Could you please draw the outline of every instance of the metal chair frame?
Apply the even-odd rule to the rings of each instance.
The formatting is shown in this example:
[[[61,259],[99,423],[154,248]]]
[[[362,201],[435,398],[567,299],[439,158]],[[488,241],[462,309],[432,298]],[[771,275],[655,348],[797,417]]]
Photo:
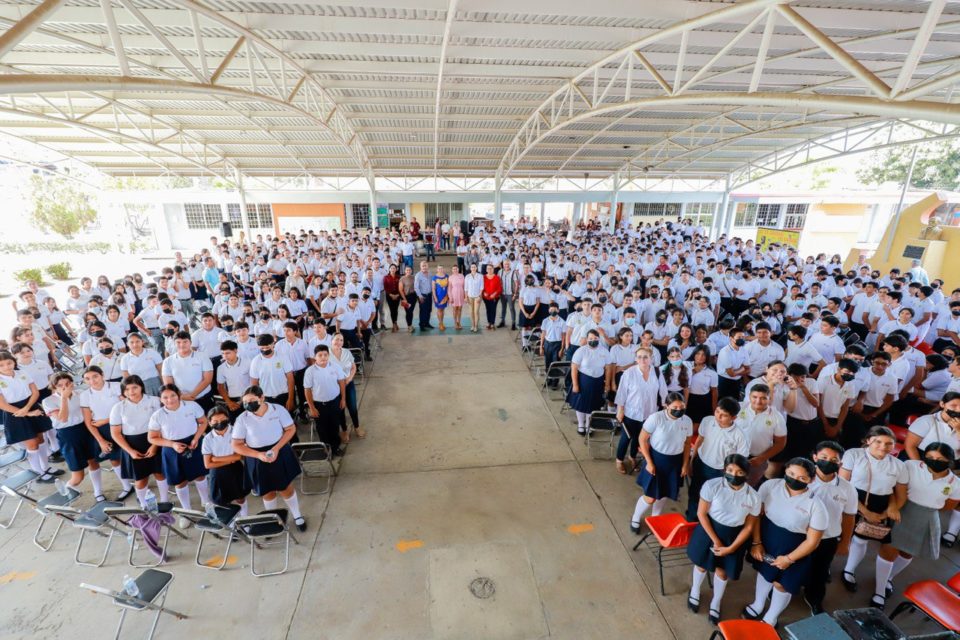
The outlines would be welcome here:
[[[546,370],[544,380],[541,387],[542,390],[547,390],[547,395],[550,400],[560,400],[565,398],[566,394],[566,379],[570,372],[572,364],[570,361],[556,361],[551,363],[550,367]],[[555,380],[558,384],[559,389],[553,389],[549,388],[549,383]],[[557,397],[558,391],[563,393],[563,397]]]
[[[33,483],[41,476],[34,471],[29,469],[24,469],[13,475],[8,476],[0,480],[0,487],[15,489],[17,503],[10,517],[4,522],[0,523],[0,529],[9,529],[14,523],[24,501],[20,497],[21,494],[29,494]],[[4,491],[0,491],[0,510],[2,510],[4,504],[10,495]]]
[[[188,619],[186,615],[165,607],[165,602],[173,577],[171,573],[154,569],[148,569],[135,578],[139,588],[141,583],[145,584],[148,580],[158,578],[165,582],[149,600],[131,596],[125,593],[85,583],[81,583],[80,587],[111,598],[115,604],[121,608],[121,614],[113,640],[119,640],[125,619],[128,611],[141,611],[145,609],[151,610],[156,612],[146,637],[149,640],[154,636],[161,614],[166,613],[180,620]]]
[[[328,444],[321,442],[303,442],[290,444],[300,464],[302,472],[300,478],[300,492],[305,495],[320,495],[328,493],[334,478],[338,474],[333,462],[332,450]],[[306,487],[306,479],[311,478],[319,478],[326,477],[326,487],[320,491],[308,491]],[[325,462],[328,469],[326,473],[315,472],[315,467],[323,467]]]
[[[105,509],[105,515],[128,530],[128,565],[137,568],[149,568],[158,566],[167,560],[167,548],[171,532],[186,541],[188,537],[177,529],[171,524],[158,520],[163,533],[161,557],[154,562],[139,563],[134,560],[137,543],[137,538],[143,536],[141,530],[131,525],[129,520],[134,516],[139,515],[154,519],[155,515],[141,507],[133,507],[122,506],[118,507]]]
[[[32,496],[3,485],[0,489],[9,496],[16,498],[31,505],[34,510],[41,516],[33,538],[34,545],[45,552],[49,551],[61,531],[64,519],[46,509],[49,505],[60,506],[67,506],[71,504],[81,495],[74,489],[67,487],[68,494],[64,495],[59,492],[55,492],[38,500]],[[52,516],[57,516],[57,525],[46,544],[41,541],[42,530],[47,519]]]
[[[114,534],[126,535],[127,532],[120,529],[110,522],[110,518],[104,514],[106,509],[113,507],[122,508],[124,503],[104,501],[96,504],[91,510],[83,511],[70,506],[46,506],[46,510],[70,522],[76,528],[80,530],[80,534],[77,544],[74,559],[75,563],[84,566],[101,567],[105,563],[109,553]],[[107,538],[103,553],[98,563],[80,560],[81,551],[85,537],[88,531]],[[82,519],[86,516],[86,520]]]
[[[299,545],[286,523],[286,510],[281,510],[264,512],[256,515],[236,519],[233,523],[235,530],[250,542],[250,572],[256,577],[264,577],[283,574],[288,570],[289,558],[290,540]],[[269,546],[276,546],[284,544],[284,561],[283,568],[278,571],[257,573],[255,564],[256,550]],[[257,533],[253,531],[254,527],[273,524],[280,529],[266,533]],[[283,536],[283,542],[268,542],[269,539],[278,537]]]
[[[604,411],[595,411],[590,414],[586,433],[585,442],[588,451],[593,455],[591,446],[597,439],[594,432],[598,434],[603,433],[609,435],[608,447],[609,449],[607,459],[612,459],[614,455],[615,443],[617,437],[622,429],[622,425],[617,419],[616,413]]]
[[[247,539],[238,532],[234,526],[240,506],[224,507],[218,505],[214,507],[217,511],[219,517],[221,513],[227,518],[226,522],[219,519],[215,521],[208,518],[205,512],[177,508],[173,508],[173,513],[185,518],[194,524],[195,528],[201,532],[195,555],[195,564],[199,567],[220,571],[226,566],[230,550],[233,542],[238,539]],[[210,564],[201,561],[203,544],[208,534],[220,540],[226,540],[220,564]]]

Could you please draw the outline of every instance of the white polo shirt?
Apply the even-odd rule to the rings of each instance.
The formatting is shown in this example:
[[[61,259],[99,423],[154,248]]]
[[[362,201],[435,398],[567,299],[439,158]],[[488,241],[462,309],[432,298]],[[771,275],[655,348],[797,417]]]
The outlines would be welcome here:
[[[662,455],[676,455],[682,453],[688,438],[693,434],[692,421],[689,416],[684,415],[677,419],[673,419],[667,416],[666,411],[659,411],[649,416],[644,422],[643,430],[650,434],[650,444],[653,449]]]
[[[700,499],[710,503],[709,514],[712,519],[722,525],[734,527],[743,525],[748,516],[759,516],[761,508],[761,500],[756,490],[746,484],[742,485],[739,489],[734,489],[723,477],[710,479],[702,485]]]
[[[744,366],[747,361],[747,354],[745,346],[737,349],[728,344],[719,351],[717,361],[717,372],[719,376],[728,379],[740,380],[740,375],[736,378],[731,378],[727,373],[727,369],[738,369]]]
[[[13,376],[6,376],[0,375],[0,394],[6,402],[11,404],[25,400],[31,396],[32,392],[30,388],[31,382],[30,378],[24,373],[19,371],[15,371]]]
[[[822,501],[810,490],[794,496],[789,495],[784,479],[774,479],[763,483],[759,488],[758,493],[763,504],[765,515],[776,525],[795,533],[805,534],[809,528],[821,531],[827,531],[829,524],[827,510]]]
[[[820,401],[823,413],[827,417],[833,419],[838,417],[845,402],[854,403],[859,395],[859,388],[854,380],[840,384],[836,380],[834,375],[822,372],[817,381],[817,388],[820,395]]]
[[[761,413],[756,413],[749,405],[740,410],[736,422],[737,426],[744,431],[750,443],[750,455],[755,456],[767,451],[773,445],[775,437],[787,436],[787,431],[784,417],[772,407],[768,406],[767,410]]]
[[[818,417],[818,407],[813,405],[808,401],[806,396],[798,387],[794,411],[788,412],[788,416],[804,421],[812,421]],[[811,378],[805,376],[802,383],[814,397],[818,397],[818,391],[817,382]]]
[[[639,367],[635,366],[624,371],[617,389],[615,405],[624,407],[624,416],[632,420],[643,421],[657,411],[660,379],[657,371],[652,366],[645,380]]]
[[[307,368],[304,374],[304,388],[311,390],[313,400],[317,402],[328,402],[340,396],[339,380],[346,380],[347,375],[340,366],[331,360],[324,368],[314,364]]]
[[[120,425],[123,436],[147,434],[150,419],[161,407],[160,399],[155,396],[144,395],[138,403],[134,403],[127,399],[122,400],[113,405],[110,411],[109,418],[111,427]]]
[[[878,376],[872,371],[872,367],[866,367],[866,374],[864,374],[860,387],[864,397],[863,401],[865,406],[874,407],[878,407],[882,405],[885,400],[887,395],[897,395],[899,390],[899,384],[897,378],[889,372],[889,368],[884,371],[883,375]]]
[[[267,410],[262,417],[245,410],[237,419],[234,425],[232,436],[234,440],[244,440],[250,448],[260,448],[274,445],[280,440],[285,429],[294,429],[292,417],[283,406],[267,403]]]
[[[159,373],[157,367],[162,365],[163,359],[157,351],[151,348],[144,348],[139,356],[129,352],[123,355],[120,360],[120,365],[121,371],[125,371],[130,375],[138,375],[141,379],[146,380],[158,377]]]
[[[195,435],[198,429],[198,423],[204,416],[202,408],[194,401],[181,401],[180,405],[177,410],[171,411],[162,406],[150,418],[148,424],[148,431],[159,431],[163,438],[171,440],[181,440]]]
[[[183,393],[190,393],[201,381],[205,372],[212,372],[213,368],[210,359],[198,353],[192,353],[186,357],[181,357],[176,352],[164,359],[160,375],[173,378],[174,382]],[[210,392],[210,385],[206,385],[196,397],[202,397]]]
[[[887,455],[881,460],[876,459],[863,448],[849,449],[844,454],[842,460],[842,468],[851,472],[851,482],[856,489],[868,492],[873,495],[891,495],[896,484],[906,484],[909,480],[906,465],[893,455]],[[868,477],[871,481],[868,488]]]
[[[286,357],[290,363],[294,371],[298,371],[308,366],[313,361],[313,355],[309,351],[308,345],[303,339],[297,338],[292,344],[284,338],[278,341],[275,345],[276,354]]]
[[[736,453],[749,458],[750,443],[744,431],[735,424],[728,428],[721,428],[713,416],[706,416],[700,424],[698,434],[703,439],[697,451],[697,455],[703,463],[710,468],[722,470],[724,466],[724,461],[728,455]]]
[[[218,385],[222,384],[226,385],[227,393],[230,398],[237,398],[241,397],[244,391],[251,385],[250,366],[250,360],[239,356],[235,364],[231,365],[225,359],[220,365],[217,370],[216,381]]]
[[[287,358],[276,353],[268,358],[259,353],[251,362],[249,373],[251,378],[258,380],[258,384],[263,390],[266,396],[277,396],[289,392],[287,374],[292,373],[293,369]]]
[[[212,429],[205,434],[201,446],[201,454],[221,457],[233,455],[233,427],[229,426],[223,431],[223,435],[219,435],[216,431]]]
[[[908,500],[920,506],[938,510],[943,508],[947,500],[960,500],[960,479],[954,473],[948,472],[944,478],[934,478],[929,469],[923,461],[917,460],[910,460],[904,463],[908,477]]]
[[[68,415],[66,421],[60,421],[57,416],[59,413],[61,402],[61,397],[57,392],[43,400],[41,404],[43,410],[51,420],[54,429],[60,429],[84,424],[84,419],[79,395],[75,389],[72,396],[68,403]]]
[[[767,366],[772,362],[778,360],[784,360],[785,353],[782,347],[778,344],[772,341],[766,346],[761,345],[757,340],[748,343],[743,349],[746,353],[746,360],[750,367],[750,376],[757,377],[764,375]]]
[[[824,533],[824,539],[838,538],[842,532],[842,515],[856,515],[858,511],[858,495],[856,490],[850,482],[843,479],[837,474],[834,479],[826,483],[817,476],[809,486],[811,491],[823,504],[827,511],[828,517],[828,526]]]
[[[928,414],[916,419],[909,427],[910,432],[922,439],[918,447],[922,455],[923,450],[930,444],[934,442],[942,442],[948,444],[956,451],[960,450],[960,435],[949,425],[942,420],[941,412],[934,414]]]
[[[208,331],[202,328],[192,334],[191,340],[192,346],[196,349],[198,353],[211,359],[220,356],[220,344],[219,335],[223,331],[217,327],[212,328],[214,329]]]
[[[109,418],[111,410],[115,404],[121,400],[120,385],[114,382],[105,382],[103,388],[99,390],[88,388],[79,394],[81,407],[90,409],[94,421],[104,420]]]

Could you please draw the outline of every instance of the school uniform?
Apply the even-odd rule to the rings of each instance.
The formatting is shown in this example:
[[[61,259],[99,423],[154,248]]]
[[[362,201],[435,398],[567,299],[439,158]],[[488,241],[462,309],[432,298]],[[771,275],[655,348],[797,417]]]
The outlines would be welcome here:
[[[230,364],[225,359],[217,370],[216,377],[217,385],[225,385],[228,398],[237,403],[241,403],[243,393],[251,385],[250,366],[250,360],[238,356],[235,364]],[[243,409],[230,412],[231,419],[235,419]]]
[[[285,405],[290,390],[287,375],[293,372],[293,367],[287,358],[275,352],[269,358],[260,353],[251,360],[249,374],[252,379],[256,379],[264,394],[266,401],[271,403]]]
[[[79,393],[81,407],[90,410],[92,421],[109,420],[111,408],[121,399],[120,384],[113,382],[105,382],[103,387],[99,390],[89,388]],[[120,461],[120,448],[114,441],[110,429],[110,423],[96,427],[96,428],[102,438],[114,445],[111,451],[100,457],[104,460]]]
[[[548,317],[542,321],[541,325],[544,352],[545,370],[548,370],[551,364],[560,359],[560,350],[562,346],[562,341],[566,325],[564,321],[559,317]]]
[[[861,368],[862,376],[858,375],[858,381],[863,400],[863,412],[873,412],[882,406],[889,395],[896,397],[899,391],[899,383],[896,377],[887,370],[883,374],[878,376],[873,371],[871,366]],[[886,424],[887,412],[876,414],[872,420],[866,421],[859,416],[851,424],[849,417],[845,430],[849,428],[846,439],[858,447],[870,426]]]
[[[716,371],[707,366],[696,372],[691,364],[688,371],[689,377],[688,388],[689,392],[686,413],[696,425],[714,413],[713,400],[713,389],[718,389],[719,377]]]
[[[761,539],[765,552],[775,557],[789,554],[806,540],[808,528],[824,532],[828,527],[828,513],[821,500],[810,490],[791,497],[783,479],[765,481],[758,491],[764,510],[761,520]],[[754,567],[768,582],[778,582],[787,593],[796,594],[807,582],[812,558],[809,554],[793,563],[784,571],[768,563],[751,560]]]
[[[688,491],[688,505],[686,515],[688,521],[696,521],[698,504],[703,486],[710,480],[722,477],[724,472],[724,461],[728,455],[735,453],[748,457],[750,444],[745,433],[734,424],[727,428],[721,428],[712,415],[704,418],[699,427],[698,436],[703,439],[692,462],[692,473]]]
[[[842,469],[851,472],[851,483],[857,491],[859,503],[864,505],[871,512],[883,514],[889,505],[896,484],[908,484],[909,478],[906,465],[893,455],[888,455],[879,461],[862,448],[846,450],[842,459]],[[891,542],[889,533],[881,542]],[[872,538],[862,538],[871,542]],[[856,532],[854,536],[861,537]]]
[[[244,411],[234,423],[232,439],[245,441],[247,446],[259,452],[269,451],[277,444],[287,429],[295,429],[292,418],[285,408],[277,404],[267,403],[267,409],[263,416],[259,416],[249,411]],[[252,488],[256,495],[260,496],[277,491],[285,490],[301,472],[300,466],[290,446],[286,444],[279,450],[275,459],[271,462],[265,462],[253,457],[244,457],[245,469]]]
[[[677,500],[679,496],[684,447],[693,432],[691,419],[685,415],[675,419],[668,417],[665,411],[659,411],[650,416],[644,421],[643,430],[650,435],[651,462],[655,468],[655,475],[651,475],[644,466],[635,482],[643,488],[645,497],[656,499],[665,498]]]
[[[68,404],[68,414],[66,420],[61,421],[58,417],[61,403],[61,397],[58,393],[54,393],[43,401],[42,406],[56,432],[61,454],[71,472],[82,471],[87,468],[89,460],[96,460],[101,452],[98,443],[84,423],[83,414],[79,395],[75,390]]]
[[[949,425],[943,421],[940,411],[934,414],[925,415],[915,420],[909,427],[909,431],[921,439],[917,449],[921,452],[931,443],[940,442],[947,444],[956,451],[960,451],[960,435]]]
[[[727,369],[739,369],[744,366],[747,361],[747,356],[745,348],[735,348],[728,344],[719,351],[717,358],[718,392],[720,397],[731,397],[739,401],[741,396],[742,382],[740,377],[734,378],[728,377]]]
[[[746,354],[746,361],[750,368],[750,376],[755,378],[764,375],[767,367],[770,363],[778,360],[783,361],[785,357],[785,353],[782,347],[775,342],[771,341],[768,345],[764,346],[759,341],[755,340],[742,347]]]
[[[822,605],[829,576],[830,568],[840,541],[844,516],[855,516],[858,511],[858,499],[856,490],[851,483],[837,475],[830,482],[824,482],[817,475],[809,486],[810,490],[823,504],[827,512],[827,526],[817,548],[812,552],[810,568],[804,591],[808,602]]]
[[[909,460],[904,463],[907,474],[907,501],[901,509],[901,521],[893,523],[890,543],[897,549],[914,557],[919,556],[935,560],[939,558],[941,533],[940,520],[940,512],[948,500],[960,500],[960,478],[950,471],[942,478],[934,478],[931,472],[922,460]]]
[[[88,366],[95,366],[100,368],[103,372],[103,379],[108,382],[119,383],[122,379],[122,373],[121,358],[115,351],[110,357],[99,353],[93,356],[90,361]]]
[[[637,365],[623,372],[614,401],[617,406],[624,408],[623,429],[617,451],[617,460],[624,460],[628,450],[631,458],[636,458],[640,431],[643,426],[643,422],[657,411],[660,382],[658,372],[656,368],[651,367],[646,378]]]
[[[851,406],[856,402],[859,394],[859,388],[855,381],[846,381],[839,383],[834,375],[824,372],[818,377],[817,384],[818,392],[820,396],[820,407],[823,415],[832,426],[836,427],[839,415],[845,403]],[[838,436],[831,436],[832,439],[838,439],[845,448],[855,448],[861,442],[851,437],[855,432],[859,436],[858,430],[854,429],[851,433],[846,433],[842,427]]]
[[[756,490],[746,484],[737,489],[733,488],[724,478],[718,477],[706,481],[699,493],[699,499],[710,503],[708,515],[712,528],[725,547],[732,544],[740,534],[748,516],[759,516],[761,508],[761,500]],[[704,529],[702,524],[698,524],[692,535],[687,548],[687,557],[697,566],[711,572],[719,568],[724,570],[727,575],[727,580],[737,580],[741,574],[745,553],[749,547],[749,543],[744,544],[732,553],[721,557],[715,556],[712,551],[714,544]]]
[[[203,409],[198,403],[191,401],[181,401],[179,408],[172,412],[163,406],[151,416],[148,425],[148,431],[158,431],[166,439],[190,445],[198,430],[198,421],[204,417]],[[208,474],[198,450],[187,449],[184,453],[178,453],[175,448],[163,446],[161,450],[161,464],[162,470],[169,484],[175,486],[202,478]]]
[[[749,405],[740,410],[736,420],[736,425],[743,430],[750,444],[749,457],[757,456],[770,449],[774,442],[774,438],[787,436],[786,422],[783,416],[771,407],[760,413],[755,412]],[[751,465],[749,482],[753,485],[759,482],[768,464],[764,464],[756,466]]]
[[[601,408],[605,402],[603,397],[605,368],[610,362],[609,352],[604,346],[599,345],[595,347],[584,346],[577,350],[572,359],[572,364],[578,365],[578,380],[579,392],[575,392],[571,389],[567,396],[567,401],[575,411],[588,414]]]
[[[127,399],[123,399],[115,403],[109,413],[110,427],[120,426],[123,437],[130,446],[140,453],[145,453],[152,447],[148,440],[148,426],[151,416],[161,408],[159,397],[144,395],[138,404]],[[130,480],[141,480],[155,474],[162,472],[160,455],[142,459],[133,459],[127,451],[117,446],[116,449],[120,449],[121,477]]]
[[[210,359],[198,353],[192,353],[183,358],[175,352],[163,360],[161,371],[162,377],[171,377],[182,393],[189,393],[199,385],[205,372],[213,372],[213,366]],[[213,405],[211,393],[211,386],[207,385],[197,394],[194,401],[205,411],[209,410]]]
[[[126,371],[128,375],[137,375],[144,381],[144,393],[158,397],[162,383],[157,367],[162,365],[163,359],[155,349],[145,347],[139,356],[130,352],[122,355],[120,359],[120,372]]]
[[[0,422],[3,426],[7,443],[14,444],[35,438],[51,428],[50,421],[44,416],[31,416],[17,417],[6,411],[0,410]],[[12,376],[0,376],[0,394],[6,402],[20,409],[26,406],[32,394],[31,386],[31,380],[25,372],[15,371]],[[32,408],[42,408],[36,403]]]
[[[340,393],[339,381],[347,379],[350,370],[346,371],[336,362],[332,359],[325,368],[315,364],[307,368],[304,375],[304,386],[311,391],[311,395],[319,416],[315,420],[319,438],[330,446],[333,452],[339,452],[340,446],[339,430],[341,425],[344,421],[342,411],[339,407]],[[344,353],[352,356],[344,349]]]
[[[244,462],[236,461],[220,467],[209,469],[208,477],[211,499],[214,504],[222,506],[227,506],[233,502],[245,499],[251,491],[251,486],[249,478],[245,471]],[[201,454],[221,457],[233,455],[233,426],[228,426],[221,435],[215,430],[210,430],[204,437],[201,448]]]
[[[822,424],[819,418],[818,408],[810,403],[798,386],[794,410],[787,413],[786,419],[787,439],[784,449],[772,459],[777,462],[785,462],[795,457],[808,457],[812,452],[818,443],[824,439]],[[804,377],[801,382],[815,398],[819,395],[817,382],[809,377]]]

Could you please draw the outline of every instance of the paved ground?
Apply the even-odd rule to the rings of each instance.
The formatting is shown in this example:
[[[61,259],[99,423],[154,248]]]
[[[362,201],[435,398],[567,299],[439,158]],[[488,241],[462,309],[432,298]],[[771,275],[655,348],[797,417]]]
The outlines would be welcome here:
[[[190,541],[171,541],[174,556],[168,567],[176,576],[167,604],[191,616],[189,621],[161,620],[158,638],[193,637],[478,640],[553,638],[635,638],[701,640],[712,630],[704,616],[693,616],[684,607],[690,567],[666,570],[666,597],[660,596],[656,565],[649,551],[630,552],[635,540],[627,522],[639,490],[632,480],[616,474],[611,461],[591,458],[570,416],[540,393],[509,332],[458,335],[448,330],[446,334],[388,335],[363,389],[360,410],[369,438],[350,445],[331,496],[301,497],[310,526],[291,553],[290,570],[284,576],[256,579],[248,573],[248,548],[235,546],[222,573],[193,566],[197,532],[190,531]],[[116,539],[105,566],[97,570],[72,563],[77,534],[65,528],[52,551],[44,555],[30,543],[37,516],[25,511],[11,530],[0,531],[0,638],[42,638],[103,636],[112,629],[117,613],[107,600],[79,590],[81,582],[117,587],[127,572],[125,540]],[[960,554],[952,549],[939,564],[918,561],[901,580],[906,583],[921,577],[946,578],[958,569]],[[726,593],[724,615],[732,618],[752,597],[754,573],[750,570]],[[835,583],[827,600],[838,608],[865,607],[870,594],[848,595]],[[787,623],[808,614],[801,601],[793,604],[783,618]],[[130,638],[146,628],[146,615],[130,616]],[[861,567],[861,583],[870,584],[872,562]],[[203,559],[217,554],[213,546]]]

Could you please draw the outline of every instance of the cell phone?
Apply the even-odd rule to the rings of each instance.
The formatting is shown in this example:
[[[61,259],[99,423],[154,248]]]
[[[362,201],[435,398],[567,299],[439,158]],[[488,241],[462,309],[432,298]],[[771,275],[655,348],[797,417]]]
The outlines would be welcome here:
[[[763,554],[763,561],[768,564],[772,565],[775,561],[777,557],[768,553]]]

